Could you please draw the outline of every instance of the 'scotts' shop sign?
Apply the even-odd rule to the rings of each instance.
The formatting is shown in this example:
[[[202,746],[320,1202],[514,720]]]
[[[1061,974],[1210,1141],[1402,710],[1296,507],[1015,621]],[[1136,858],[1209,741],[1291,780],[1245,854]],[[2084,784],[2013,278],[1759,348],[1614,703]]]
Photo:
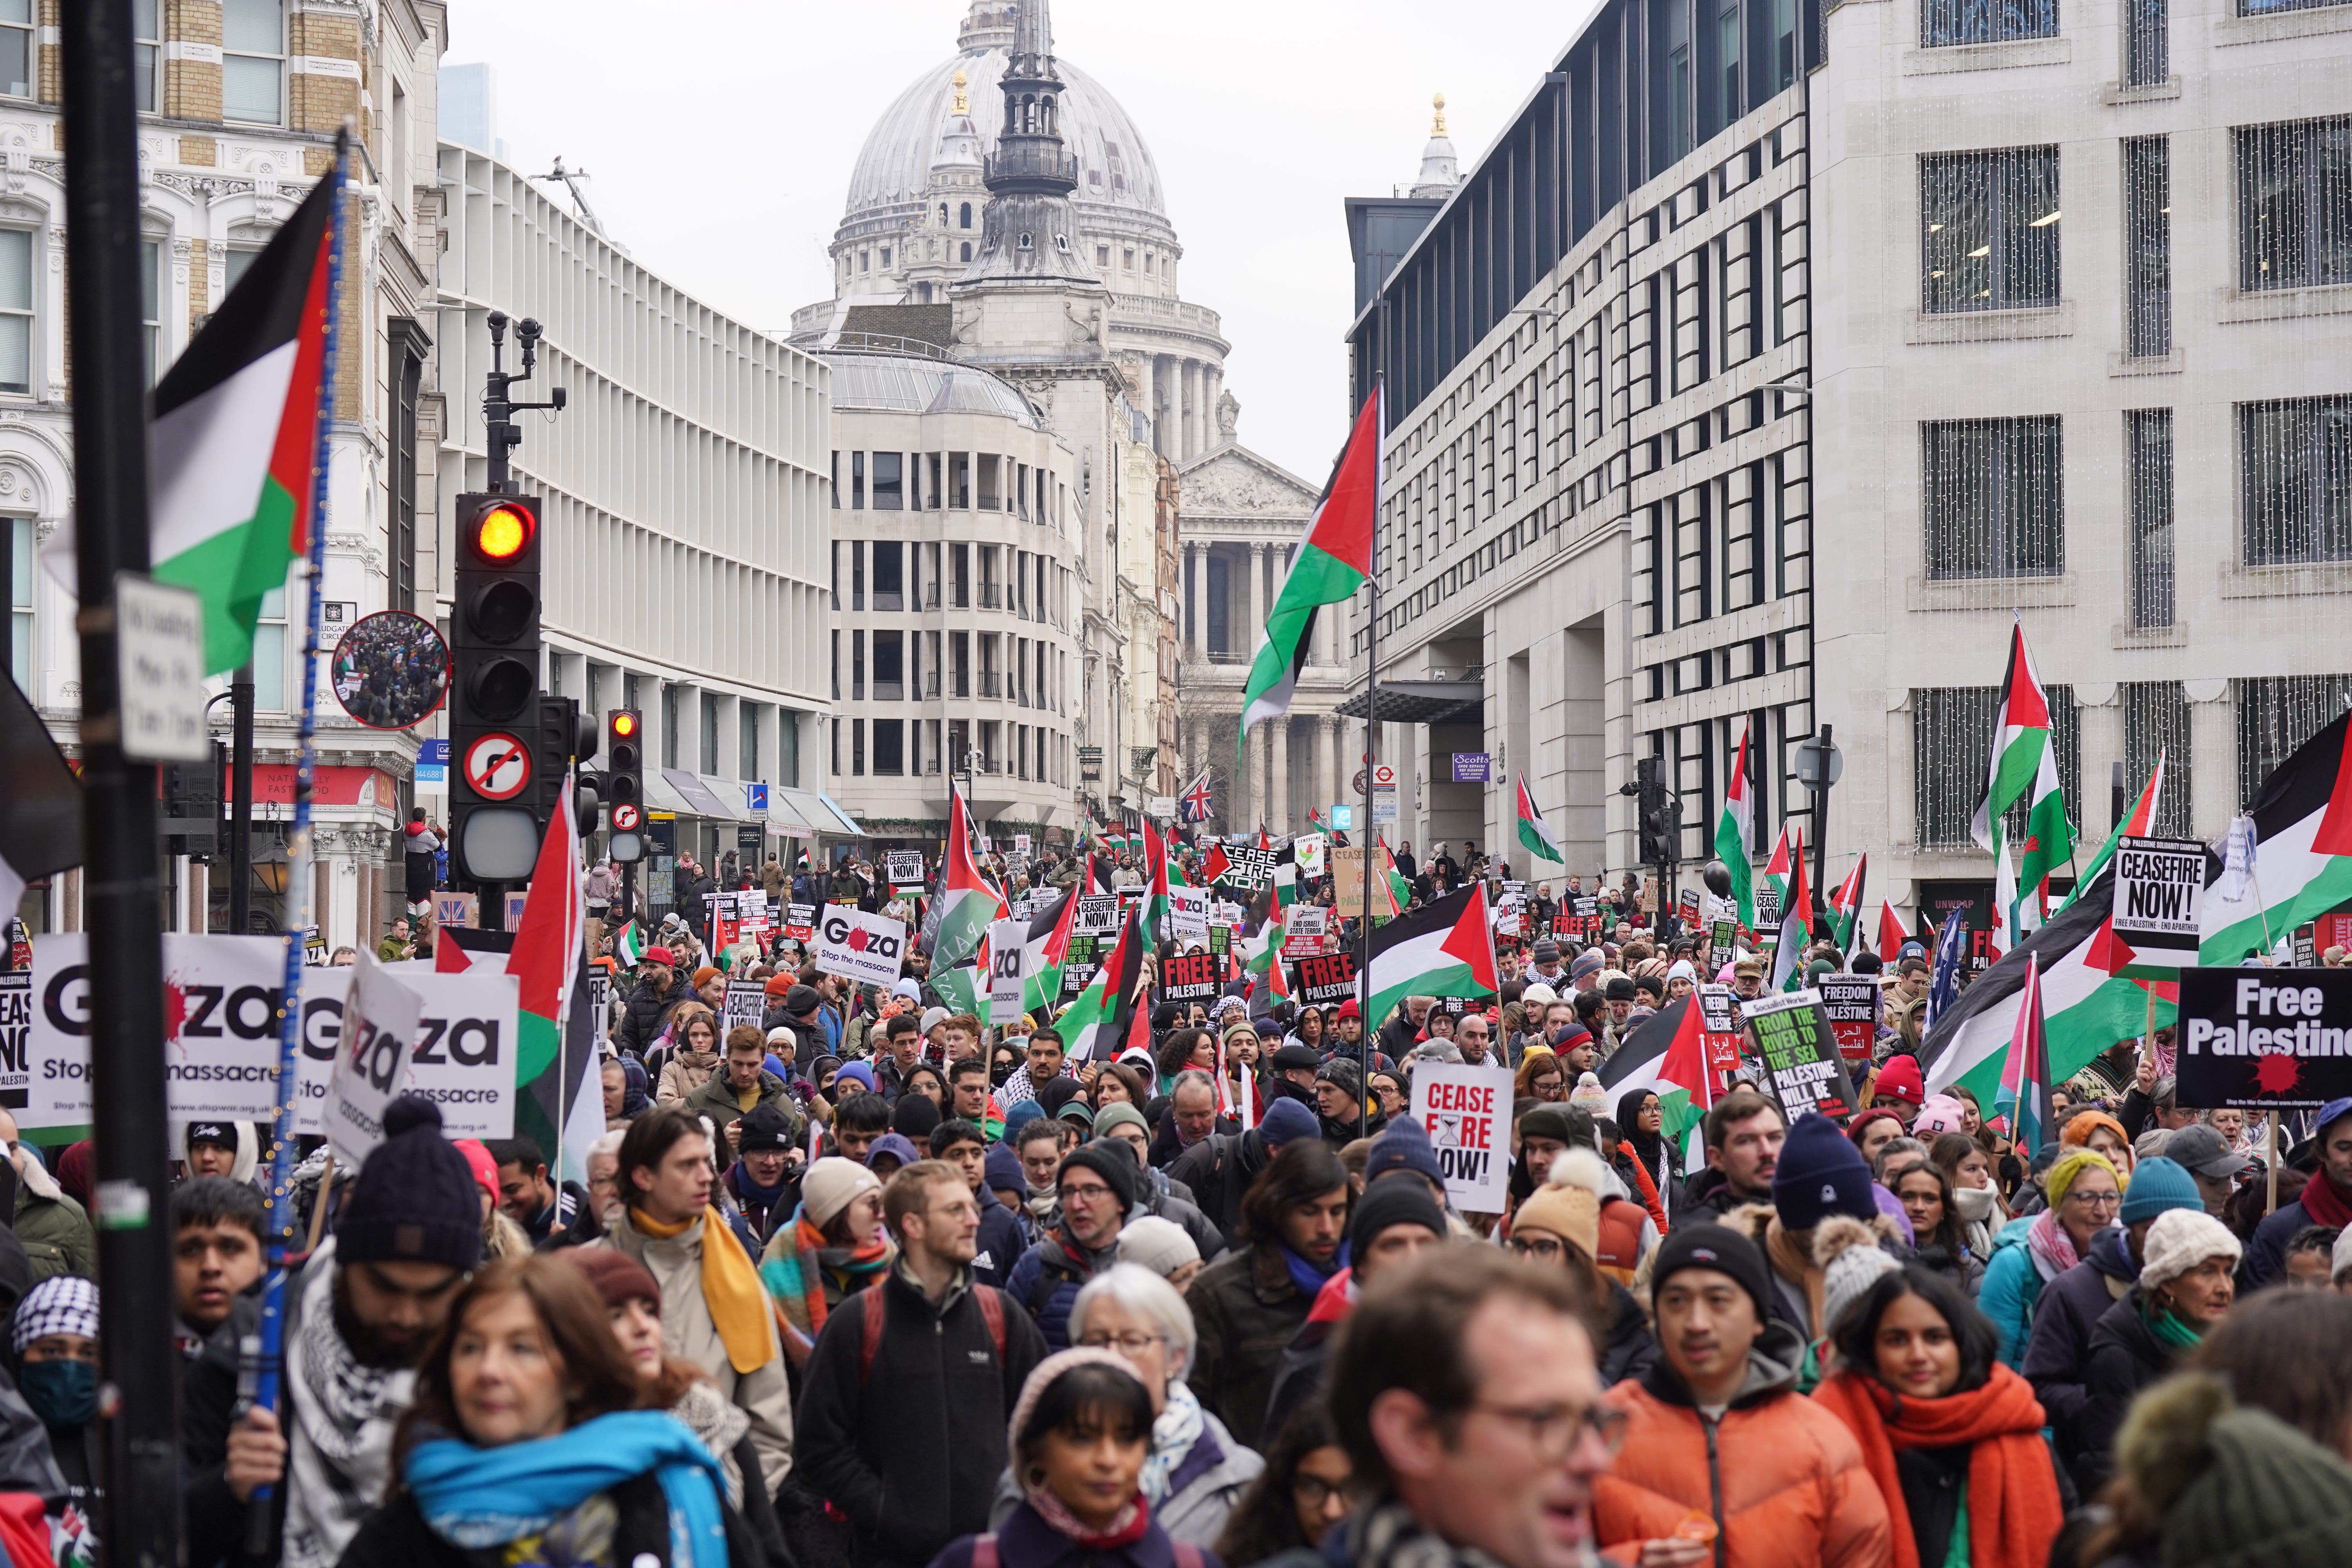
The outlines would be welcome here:
[[[2194,968],[2180,971],[2176,1064],[2179,1102],[2210,1108],[2268,1109],[2315,1108],[2352,1092],[2352,970],[2249,967]]]

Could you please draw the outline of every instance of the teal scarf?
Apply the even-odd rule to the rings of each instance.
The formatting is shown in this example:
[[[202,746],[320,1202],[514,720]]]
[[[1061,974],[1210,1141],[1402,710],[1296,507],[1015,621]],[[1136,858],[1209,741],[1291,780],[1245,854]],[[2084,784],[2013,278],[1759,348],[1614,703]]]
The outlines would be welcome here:
[[[2152,1332],[2159,1342],[2177,1354],[2194,1349],[2201,1342],[2201,1335],[2169,1309],[2156,1309],[2152,1300],[2142,1313]]]
[[[590,1498],[651,1470],[658,1475],[668,1507],[672,1568],[729,1568],[715,1457],[687,1426],[663,1412],[625,1412],[601,1415],[556,1436],[484,1449],[449,1437],[420,1443],[406,1458],[404,1476],[428,1525],[444,1539],[465,1550],[499,1546],[541,1531]]]

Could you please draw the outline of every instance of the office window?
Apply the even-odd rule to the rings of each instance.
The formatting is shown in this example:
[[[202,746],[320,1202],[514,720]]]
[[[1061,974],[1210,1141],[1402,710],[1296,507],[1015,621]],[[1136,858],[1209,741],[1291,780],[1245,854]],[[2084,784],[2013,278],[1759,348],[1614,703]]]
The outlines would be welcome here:
[[[838,702],[842,699],[841,658],[842,633],[836,629],[831,632],[831,689],[833,700]]]
[[[851,563],[851,610],[862,612],[866,607],[866,541],[852,541],[849,545]]]
[[[841,740],[844,725],[840,720],[835,719],[830,721],[827,727],[830,734],[829,773],[837,777],[842,773]]]
[[[2183,837],[2190,837],[2193,786],[2190,714],[2182,683],[2176,681],[2122,682],[2120,692],[2123,711],[2126,808],[2147,781],[2161,752],[2165,773],[2150,832],[2156,836]]]
[[[698,771],[703,773],[716,775],[719,772],[719,700],[717,694],[705,692],[699,695],[698,713],[699,766]]]
[[[2124,140],[2125,263],[2126,270],[2126,323],[2127,353],[2136,357],[2160,356],[2170,353],[2170,210],[2168,138],[2158,136]]]
[[[10,560],[7,654],[9,668],[21,689],[31,694],[33,675],[32,656],[35,520],[28,518],[0,519],[9,532],[6,547]]]
[[[2344,4],[2347,0],[2238,0],[2237,14],[2241,16],[2254,16],[2319,8]]]
[[[950,668],[952,697],[961,698],[970,697],[970,634],[964,631],[953,631],[949,634]]]
[[[157,381],[163,363],[162,320],[163,310],[163,242],[151,239],[142,242],[141,248],[142,334],[146,378],[151,386]]]
[[[958,609],[970,607],[970,545],[961,542],[950,545],[950,558],[951,568],[951,605]]]
[[[779,757],[777,782],[785,787],[800,788],[801,736],[800,726],[801,716],[795,710],[784,709],[779,711],[778,744]]]
[[[924,499],[924,510],[940,510],[942,503],[942,455],[935,452],[928,455],[929,483]]]
[[[32,390],[31,357],[33,339],[34,236],[26,230],[0,229],[0,393],[30,394]]]
[[[841,452],[835,450],[830,453],[830,468],[828,482],[829,501],[832,509],[837,510],[841,507],[840,490]]]
[[[283,81],[286,53],[282,0],[222,0],[223,58],[222,111],[224,120],[265,124],[283,124]]]
[[[288,632],[285,587],[268,589],[259,604],[252,654],[256,711],[286,711]]]
[[[2238,812],[2251,803],[2268,776],[2311,737],[2352,705],[2352,674],[2243,679],[2231,681],[2236,716]]]
[[[863,700],[866,695],[866,632],[854,629],[851,634],[852,659],[851,699]]]
[[[676,767],[679,765],[679,751],[678,739],[683,723],[679,711],[680,689],[675,683],[664,683],[661,689],[661,744],[663,767]]]
[[[877,510],[904,510],[903,476],[903,455],[897,452],[877,452],[872,455],[873,468],[873,507]]]
[[[1772,0],[1771,23],[1774,44],[1775,90],[1785,89],[1796,80],[1796,27],[1797,11],[1795,0]]]
[[[2248,291],[2352,284],[2352,116],[2237,128],[2233,132],[2239,184],[2240,289]]]
[[[0,92],[17,98],[35,97],[37,54],[36,0],[0,0]]]
[[[852,496],[851,504],[852,510],[863,510],[866,506],[866,453],[856,451],[851,454]]]
[[[2138,627],[2160,627],[2174,625],[2175,598],[2173,412],[2169,409],[2128,410],[2124,415],[2132,550],[2133,625]]]
[[[892,719],[873,721],[873,773],[877,775],[897,776],[906,773],[902,721]]]
[[[2242,404],[2238,408],[2244,559],[2248,566],[2352,560],[2352,396]]]
[[[852,749],[852,774],[861,777],[866,772],[866,720],[856,719],[851,721]]]
[[[739,700],[739,758],[737,777],[755,780],[767,776],[761,771],[761,704]]]
[[[2056,0],[1924,0],[1921,8],[1921,46],[1930,47],[2011,41],[2026,38],[2055,36],[2060,28]]]
[[[1722,122],[1727,125],[1740,117],[1744,110],[1741,79],[1742,42],[1740,8],[1736,3],[1726,6],[1719,15],[1717,27],[1717,64],[1721,80]]]
[[[1934,313],[2055,307],[2060,300],[2060,217],[2057,149],[2048,146],[1923,155],[1920,160],[1924,311]]]
[[[161,20],[162,0],[132,0],[131,11],[134,54],[133,87],[135,109],[141,112],[155,112],[160,109],[163,32]]]
[[[1984,783],[1982,762],[1955,767],[1955,758],[1983,759],[1990,755],[1998,689],[1982,687],[1912,689],[1915,807],[1918,847],[1922,848],[1973,848],[1971,825]],[[2044,684],[2062,791],[2067,801],[2081,803],[2079,716],[2070,686]],[[2020,800],[2004,820],[2004,837],[2011,845],[2012,868],[2025,826],[2026,801]]]
[[[873,697],[877,700],[897,701],[904,699],[903,632],[878,630],[873,633]]]
[[[898,611],[904,607],[903,544],[895,541],[877,541],[873,542],[873,608],[877,611]]]
[[[2065,567],[2062,426],[2057,416],[1921,423],[1924,552],[1930,580],[2045,576],[2062,574]]]
[[[2123,0],[2121,19],[2124,35],[2124,86],[2132,87],[2159,86],[2168,78],[2168,0]]]

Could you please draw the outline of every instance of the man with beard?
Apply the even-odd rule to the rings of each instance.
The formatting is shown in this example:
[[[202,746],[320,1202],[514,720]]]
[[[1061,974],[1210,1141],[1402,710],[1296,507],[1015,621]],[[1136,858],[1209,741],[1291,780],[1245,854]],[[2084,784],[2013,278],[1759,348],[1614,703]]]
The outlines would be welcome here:
[[[1692,1223],[1717,1219],[1746,1203],[1770,1203],[1774,1177],[1788,1126],[1777,1103],[1751,1091],[1740,1090],[1727,1096],[1708,1111],[1704,1127],[1707,1166],[1685,1181],[1686,1206],[1677,1219],[1687,1216]]]
[[[465,1156],[443,1138],[438,1109],[423,1096],[394,1100],[383,1119],[386,1139],[368,1158],[344,1200],[333,1232],[287,1285],[282,1421],[258,1407],[236,1419],[239,1341],[257,1330],[259,1302],[244,1296],[187,1376],[182,1436],[190,1563],[213,1565],[242,1552],[247,1503],[260,1487],[270,1487],[287,1568],[333,1568],[366,1515],[382,1501],[393,1474],[393,1433],[412,1395],[413,1372],[461,1284],[481,1258],[482,1198]]]

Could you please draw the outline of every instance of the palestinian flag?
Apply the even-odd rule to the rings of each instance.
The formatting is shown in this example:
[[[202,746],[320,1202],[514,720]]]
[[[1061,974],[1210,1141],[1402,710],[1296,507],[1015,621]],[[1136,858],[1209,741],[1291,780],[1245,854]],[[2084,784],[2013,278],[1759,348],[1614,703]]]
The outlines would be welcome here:
[[[1937,1012],[1919,1051],[1930,1094],[1965,1084],[1985,1106],[1996,1103],[2031,971],[2042,1016],[2048,1083],[2063,1083],[2115,1042],[2142,1035],[2153,1003],[2155,1023],[2163,1027],[2175,1016],[2170,986],[2145,984],[2115,974],[2122,961],[2110,928],[2113,869],[2100,875],[2080,898],[1980,975]],[[1956,969],[1960,941],[1954,935],[1948,946]],[[1939,948],[1938,978],[1943,975],[1947,953]]]
[[[575,782],[568,776],[544,836],[505,971],[518,981],[516,1132],[537,1139],[543,1149],[560,1152],[560,1177],[585,1182],[589,1148],[605,1131],[594,1028],[585,1017],[570,1020],[575,982],[584,964],[585,898],[573,801]]]
[[[2166,755],[2160,748],[2158,758],[2135,803],[2080,876],[2059,909],[2063,910],[2104,869],[2117,849],[2119,840],[2126,836],[2148,837],[2158,811]]]
[[[2025,801],[2027,813],[2011,900],[1999,910],[2013,941],[2036,922],[2023,907],[2030,903],[2037,913],[2050,874],[2072,859],[2074,835],[2064,813],[2049,707],[2022,637],[2021,624],[2013,624],[2011,643],[1996,715],[1987,783],[1970,827],[1976,843],[2000,859],[2007,846],[2002,818],[2015,803]]]
[[[647,946],[640,922],[632,919],[614,939],[611,949],[612,957],[623,968],[634,967],[641,963]]]
[[[1308,825],[1308,834],[1313,835],[1319,835],[1328,832],[1328,825],[1323,815],[1318,807],[1310,807]]]
[[[1222,843],[1212,842],[1202,864],[1202,879],[1204,883],[1213,884],[1222,879],[1230,868],[1230,860]]]
[[[1785,915],[1787,904],[1787,891],[1794,860],[1800,858],[1792,854],[1790,845],[1791,826],[1784,821],[1763,873],[1764,882],[1770,887]]]
[[[1888,900],[1882,899],[1882,908],[1879,921],[1878,954],[1885,965],[1891,966],[1897,961],[1902,946],[1912,938]]]
[[[2220,866],[2210,860],[2201,909],[2200,965],[2233,966],[2252,953],[2267,951],[2294,928],[2352,900],[2352,715],[2340,714],[2287,758],[2264,782],[2240,822],[2252,833],[2245,852],[2252,874],[2243,879],[2220,875]]]
[[[1271,886],[1273,905],[1276,910],[1286,910],[1297,903],[1298,897],[1295,840],[1277,852]]]
[[[1148,941],[1157,942],[1164,931],[1170,906],[1169,889],[1171,882],[1169,858],[1164,841],[1148,817],[1143,827],[1144,866],[1147,891],[1142,907],[1142,929]]]
[[[1804,969],[1802,952],[1812,937],[1809,916],[1810,890],[1805,878],[1803,843],[1801,828],[1791,837],[1784,828],[1783,846],[1789,849],[1790,883],[1783,900],[1782,921],[1776,944],[1769,989],[1776,991],[1791,991],[1802,988]]]
[[[1386,923],[1370,936],[1364,1014],[1368,1036],[1409,995],[1474,997],[1496,994],[1499,983],[1484,881],[1475,881],[1457,891]]]
[[[2027,970],[2017,1004],[2011,1038],[2000,1075],[2000,1089],[1995,1103],[1996,1114],[2010,1118],[2012,1142],[2030,1151],[2039,1149],[2053,1121],[2045,1023],[2042,1011],[2038,958],[2029,953]]]
[[[1756,922],[1750,845],[1753,830],[1753,794],[1749,779],[1748,731],[1744,725],[1734,765],[1727,782],[1724,808],[1717,825],[1714,846],[1717,858],[1727,868],[1737,915],[1741,925],[1752,929]]]
[[[1043,1017],[1059,999],[1067,951],[1077,907],[1077,896],[1075,885],[1052,904],[1031,917],[1024,950],[1024,1011]]]
[[[1831,908],[1832,935],[1842,952],[1850,955],[1854,951],[1860,913],[1864,895],[1867,858],[1866,851],[1858,860],[1855,867],[1832,897]]]
[[[1531,857],[1564,866],[1564,855],[1559,841],[1544,821],[1521,774],[1517,779],[1517,836],[1519,843],[1528,849]]]
[[[977,962],[968,962],[945,970],[934,970],[929,977],[931,987],[940,996],[942,1004],[951,1014],[968,1014],[984,1020],[988,1017],[992,995],[985,973]],[[980,952],[985,952],[984,939]]]
[[[313,523],[314,465],[320,459],[320,413],[331,325],[330,284],[336,257],[346,142],[339,138],[335,163],[251,265],[153,391],[152,438],[152,492],[150,552],[154,580],[194,590],[202,602],[205,673],[231,670],[249,660],[261,598],[286,584],[289,564],[307,554]],[[71,514],[44,552],[72,586]]]
[[[1622,1095],[1643,1089],[1658,1095],[1663,1113],[1661,1137],[1686,1141],[1696,1134],[1712,1100],[1706,1065],[1703,1015],[1695,995],[1671,1001],[1635,1028],[1599,1068],[1598,1076],[1612,1107]]]
[[[1139,1005],[1136,995],[1143,973],[1143,956],[1151,945],[1140,924],[1141,905],[1130,906],[1113,949],[1090,984],[1055,1022],[1070,1061],[1112,1060],[1141,1033],[1143,1045],[1149,1047],[1149,1012]]]
[[[953,969],[979,951],[987,925],[1003,905],[1001,895],[978,867],[972,854],[969,811],[961,791],[951,783],[947,840],[930,958],[934,972]]]
[[[1377,383],[1372,395],[1367,399],[1289,563],[1257,647],[1243,697],[1244,713],[1237,730],[1237,757],[1253,726],[1287,714],[1297,679],[1307,658],[1320,605],[1346,603],[1369,578],[1372,566],[1374,529],[1380,500],[1380,447],[1384,431],[1383,394]]]
[[[1263,985],[1272,1001],[1286,1000],[1291,994],[1280,950],[1285,941],[1286,922],[1278,910],[1266,917],[1256,938],[1244,939],[1244,969],[1253,975],[1249,994],[1254,1001],[1258,989]]]

